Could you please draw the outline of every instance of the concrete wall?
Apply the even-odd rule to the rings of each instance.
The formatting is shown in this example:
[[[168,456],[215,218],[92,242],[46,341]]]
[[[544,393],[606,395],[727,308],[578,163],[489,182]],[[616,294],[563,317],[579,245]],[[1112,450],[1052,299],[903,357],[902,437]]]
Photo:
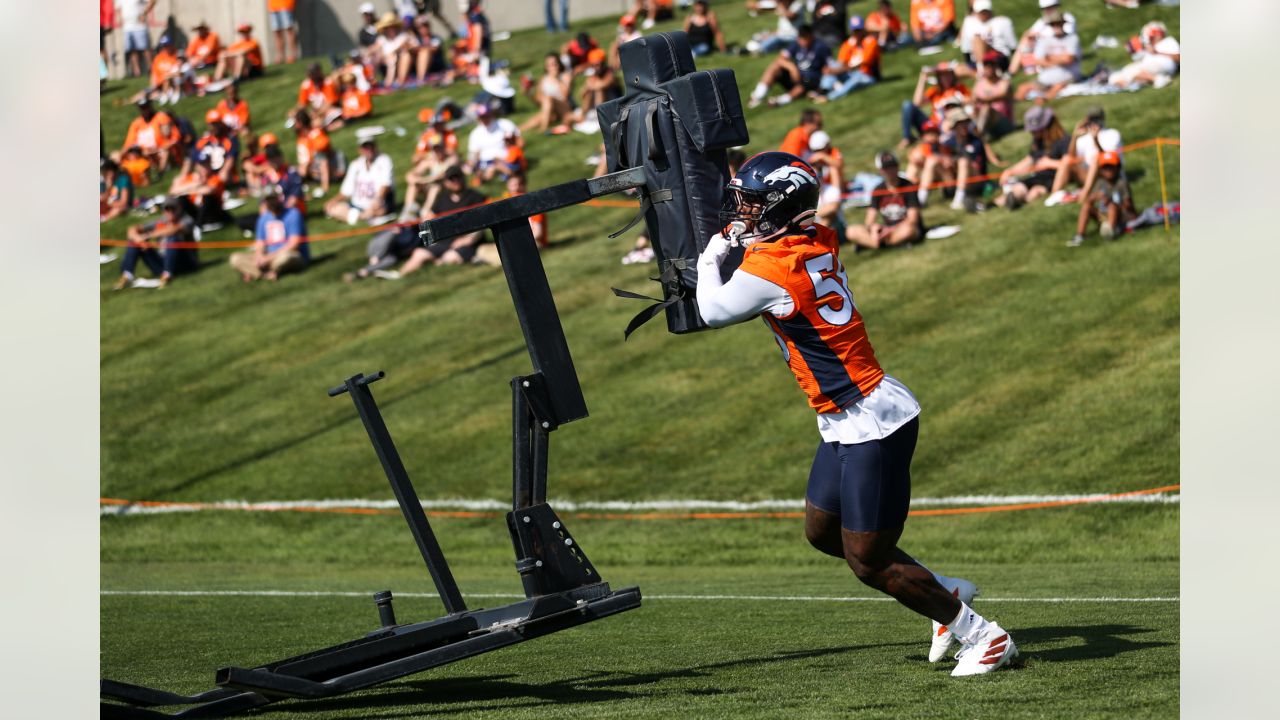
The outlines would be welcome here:
[[[277,62],[274,40],[269,29],[265,0],[158,0],[151,21],[153,44],[167,29],[183,47],[194,25],[202,19],[227,43],[237,38],[233,28],[242,21],[254,25],[254,34],[263,46],[267,63]],[[297,0],[296,13],[301,54],[305,57],[341,53],[354,47],[361,20],[357,9],[363,0]],[[495,32],[544,26],[544,0],[486,0],[485,9]],[[570,20],[604,16],[620,16],[630,9],[632,0],[570,0]],[[108,37],[107,46],[112,78],[122,77],[124,72],[123,35],[117,30]],[[442,11],[451,26],[457,26],[460,19],[458,0],[441,0]],[[393,10],[392,0],[372,0],[380,13]],[[501,55],[501,43],[495,51]],[[555,0],[557,11],[560,0]]]

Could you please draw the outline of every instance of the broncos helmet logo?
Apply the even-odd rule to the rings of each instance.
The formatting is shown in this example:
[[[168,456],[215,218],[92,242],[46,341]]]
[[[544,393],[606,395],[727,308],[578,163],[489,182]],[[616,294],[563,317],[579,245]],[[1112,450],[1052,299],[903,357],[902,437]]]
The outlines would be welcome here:
[[[762,182],[767,186],[777,183],[786,185],[783,193],[788,195],[806,184],[817,184],[816,179],[813,172],[797,163],[778,167],[763,178]]]

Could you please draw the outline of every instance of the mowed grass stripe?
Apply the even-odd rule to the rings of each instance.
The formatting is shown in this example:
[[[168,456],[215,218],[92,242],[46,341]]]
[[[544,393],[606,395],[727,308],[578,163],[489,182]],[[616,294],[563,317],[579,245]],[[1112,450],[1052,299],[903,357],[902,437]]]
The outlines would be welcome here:
[[[99,595],[110,596],[226,597],[368,597],[372,592],[339,591],[251,590],[102,590]],[[886,596],[848,596],[844,597],[789,595],[739,595],[645,594],[644,600],[677,601],[851,602],[897,602],[893,598]],[[1116,603],[1181,602],[1179,597],[981,597],[980,603]],[[526,595],[510,593],[465,593],[466,597],[490,599],[524,599]],[[437,593],[397,592],[394,597],[415,598],[440,598]]]

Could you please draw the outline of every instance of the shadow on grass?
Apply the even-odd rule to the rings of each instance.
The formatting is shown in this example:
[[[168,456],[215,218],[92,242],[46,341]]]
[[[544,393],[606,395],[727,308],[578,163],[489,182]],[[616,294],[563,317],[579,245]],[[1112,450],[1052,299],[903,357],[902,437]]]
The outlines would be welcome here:
[[[1106,625],[1052,626],[1014,630],[1014,637],[1022,651],[1023,659],[1053,662],[1067,662],[1108,658],[1127,652],[1174,645],[1169,641],[1133,640],[1126,637],[1154,632],[1155,628],[1112,624]],[[1083,643],[1045,650],[1037,650],[1038,645],[1053,644],[1072,638],[1079,638]]]
[[[318,427],[301,432],[286,440],[234,459],[169,486],[157,490],[156,497],[163,497],[168,494],[181,492],[220,474],[233,471],[276,454],[290,449],[349,423],[358,422],[358,415],[348,406],[343,414]],[[525,345],[519,345],[479,361],[448,375],[440,375],[421,385],[393,398],[381,400],[378,407],[383,410],[407,399],[418,395],[433,387],[451,382],[461,376],[496,365],[520,354],[526,350]]]
[[[718,671],[801,660],[889,647],[912,646],[918,643],[884,643],[787,651],[649,673],[631,673],[619,671],[596,671],[583,676],[552,682],[523,682],[514,674],[454,679],[403,681],[389,690],[336,699],[285,703],[270,709],[276,712],[312,713],[319,711],[347,712],[366,719],[455,715],[555,705],[600,703],[663,695],[701,697],[739,692],[737,687],[714,685]],[[700,687],[661,686],[665,681],[706,678],[711,682]],[[423,703],[436,703],[435,707],[424,708]],[[643,693],[631,690],[643,686]]]

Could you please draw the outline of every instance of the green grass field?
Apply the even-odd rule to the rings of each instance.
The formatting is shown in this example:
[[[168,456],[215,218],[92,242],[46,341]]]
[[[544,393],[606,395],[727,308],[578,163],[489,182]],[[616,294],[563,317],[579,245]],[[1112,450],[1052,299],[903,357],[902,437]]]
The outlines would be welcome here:
[[[977,581],[984,594],[974,606],[1012,631],[1024,654],[1016,669],[961,683],[927,662],[928,622],[862,588],[842,564],[808,549],[799,520],[568,520],[587,554],[614,587],[641,585],[644,608],[337,700],[280,702],[262,717],[393,718],[451,715],[518,717],[1014,717],[1175,716],[1178,708],[1178,505],[1120,504],[911,519],[902,545],[932,568]],[[312,269],[274,284],[242,285],[220,251],[202,251],[203,269],[162,291],[109,291],[119,265],[102,267],[101,492],[104,497],[160,501],[390,498],[389,489],[348,399],[328,399],[324,389],[357,372],[388,371],[374,391],[422,498],[507,498],[510,491],[509,378],[530,370],[502,275],[488,268],[430,269],[402,281],[343,285],[339,276],[363,261],[364,238],[317,243]],[[1129,491],[1178,482],[1179,233],[1150,229],[1116,242],[1067,249],[1076,209],[1035,207],[970,216],[953,213],[936,200],[925,213],[929,223],[960,222],[963,233],[904,252],[846,255],[853,290],[883,365],[912,389],[925,409],[913,476],[916,496],[1056,494]],[[656,322],[622,343],[622,330],[638,306],[613,298],[609,286],[649,291],[652,268],[618,264],[634,238],[605,238],[631,217],[628,209],[572,208],[550,216],[553,246],[543,257],[592,416],[553,435],[550,492],[554,501],[800,498],[817,437],[812,417],[767,332],[756,324],[692,336],[669,336]],[[215,667],[258,663],[359,636],[377,625],[370,599],[333,593],[429,593],[430,581],[398,516],[209,512],[101,519],[102,676],[185,692],[211,688]],[[922,59],[908,51],[885,56],[886,82],[821,109],[851,171],[869,170],[872,153],[897,141],[897,105],[909,95]],[[503,604],[520,589],[501,519],[434,519],[434,526],[472,606]],[[1054,103],[1068,127],[1099,103],[1128,142],[1179,135],[1179,82],[1165,89]],[[595,139],[577,135],[528,138],[533,189],[583,176]],[[376,123],[411,131],[383,142],[402,173],[413,146],[417,111],[447,93],[466,100],[471,88],[404,92],[378,98]],[[304,69],[299,63],[244,86],[257,126],[278,132]],[[1076,2],[1084,45],[1101,33],[1125,38],[1156,16],[1178,34],[1177,9],[1110,11]],[[775,146],[799,113],[795,107],[748,112],[753,151]],[[102,96],[102,127],[109,146],[123,137],[135,84],[113,83]],[[538,29],[497,45],[518,72],[535,68],[554,39]],[[1156,150],[1148,147],[1126,158],[1140,207],[1160,199]],[[731,42],[771,23],[730,3],[718,8]],[[701,63],[735,67],[744,97],[768,60],[732,56]],[[439,601],[405,595],[396,604],[402,622],[439,615]],[[126,594],[176,591],[316,591],[317,596]],[[1170,196],[1179,195],[1177,148],[1163,149]],[[995,144],[1004,159],[1016,159],[1028,143],[1020,132]],[[197,119],[217,98],[183,100],[178,111]],[[338,230],[312,201],[311,233]],[[1117,67],[1124,54],[1106,49],[1085,56]],[[117,239],[134,219],[104,225],[101,236]],[[337,132],[334,142],[352,155],[355,130]],[[1020,29],[1030,21],[1030,3],[1010,13]],[[610,22],[583,23],[606,38]]]

